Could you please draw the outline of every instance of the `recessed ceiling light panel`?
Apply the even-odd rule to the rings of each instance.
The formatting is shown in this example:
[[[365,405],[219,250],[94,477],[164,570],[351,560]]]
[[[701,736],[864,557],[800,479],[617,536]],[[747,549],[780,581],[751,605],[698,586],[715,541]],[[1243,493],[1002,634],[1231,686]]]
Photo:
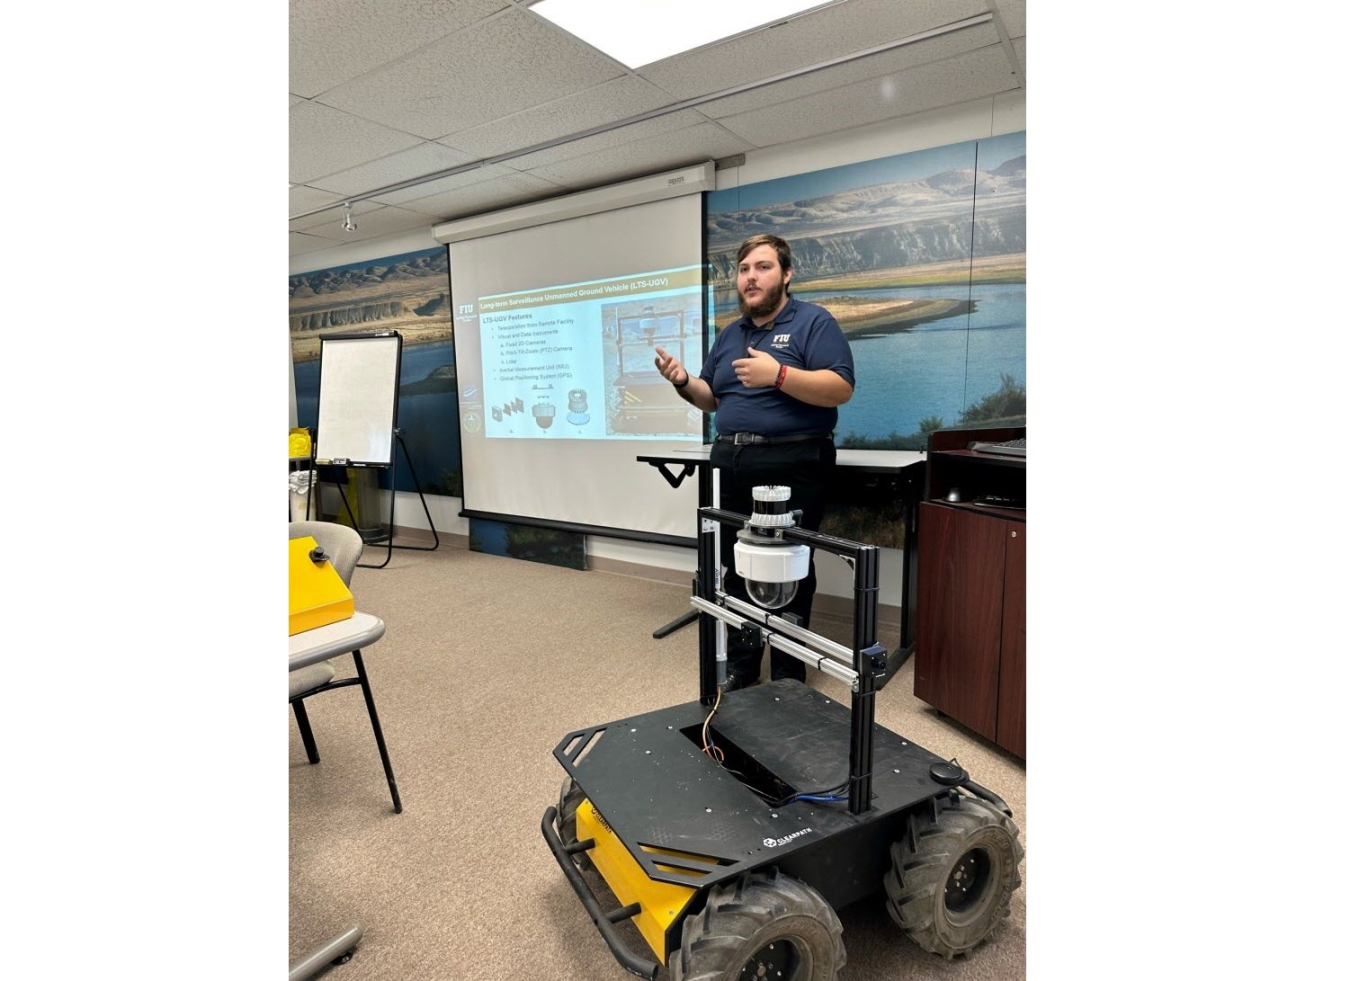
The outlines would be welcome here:
[[[819,0],[778,0],[742,5],[719,0],[540,0],[529,9],[633,69],[745,32],[780,22],[786,18],[812,8],[833,5]]]

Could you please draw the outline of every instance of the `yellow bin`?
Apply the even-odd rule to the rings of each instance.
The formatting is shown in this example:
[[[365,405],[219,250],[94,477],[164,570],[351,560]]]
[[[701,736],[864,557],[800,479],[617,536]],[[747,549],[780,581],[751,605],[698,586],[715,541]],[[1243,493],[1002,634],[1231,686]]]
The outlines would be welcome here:
[[[317,545],[316,539],[307,536],[290,540],[289,561],[289,631],[291,635],[350,618],[356,613],[353,596],[329,561],[315,562],[310,557],[310,553]]]

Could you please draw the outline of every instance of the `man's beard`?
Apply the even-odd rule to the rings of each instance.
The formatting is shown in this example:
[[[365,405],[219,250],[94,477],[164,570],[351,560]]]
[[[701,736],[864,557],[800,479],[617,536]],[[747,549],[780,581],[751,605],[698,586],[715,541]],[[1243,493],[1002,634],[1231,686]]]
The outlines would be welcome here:
[[[757,303],[752,305],[748,303],[743,294],[738,289],[738,303],[741,316],[752,318],[765,316],[774,312],[781,301],[786,287],[781,280],[774,288],[761,290],[761,300]]]

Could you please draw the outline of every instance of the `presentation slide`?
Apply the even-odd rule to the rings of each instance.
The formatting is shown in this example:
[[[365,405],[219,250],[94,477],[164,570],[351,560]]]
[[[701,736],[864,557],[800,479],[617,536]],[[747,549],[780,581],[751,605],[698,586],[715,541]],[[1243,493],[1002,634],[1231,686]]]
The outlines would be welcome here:
[[[638,456],[688,451],[701,445],[706,417],[683,400],[655,368],[657,347],[679,359],[693,375],[700,371],[706,344],[701,194],[690,195],[451,243],[449,248],[457,383],[459,391],[465,510],[471,513],[547,520],[579,526],[693,539],[697,531],[695,479],[674,488]]]
[[[701,366],[702,320],[701,270],[694,266],[478,298],[484,400],[490,411],[483,428],[487,437],[578,439],[644,439],[657,435],[698,440],[702,432],[701,414],[682,400],[655,367],[656,347],[676,356],[695,374]]]

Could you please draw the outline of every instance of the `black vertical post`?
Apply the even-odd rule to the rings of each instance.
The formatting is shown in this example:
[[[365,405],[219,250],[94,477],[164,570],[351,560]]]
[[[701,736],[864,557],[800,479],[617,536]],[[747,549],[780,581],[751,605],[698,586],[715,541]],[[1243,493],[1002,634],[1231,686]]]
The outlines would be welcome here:
[[[715,530],[717,523],[704,517],[701,509],[711,505],[712,491],[712,465],[708,463],[698,468],[698,492],[700,507],[698,514],[698,568],[694,591],[698,597],[709,602],[716,602],[716,574],[720,558],[717,554]],[[701,704],[709,706],[714,703],[716,695],[716,662],[717,622],[713,616],[700,611],[698,619],[699,641],[699,699]]]
[[[860,814],[870,806],[872,778],[875,699],[874,665],[868,651],[876,644],[876,628],[879,550],[873,546],[862,546],[854,557],[854,629],[853,633],[854,665],[857,681],[852,693],[849,792],[849,810],[852,815]]]

